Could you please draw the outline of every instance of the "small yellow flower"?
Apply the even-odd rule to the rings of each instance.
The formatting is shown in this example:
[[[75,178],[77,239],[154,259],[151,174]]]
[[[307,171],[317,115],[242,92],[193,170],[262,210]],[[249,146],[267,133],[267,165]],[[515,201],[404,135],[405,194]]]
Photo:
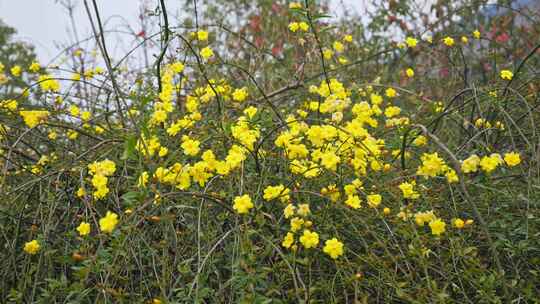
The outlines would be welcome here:
[[[338,240],[336,239],[338,238],[333,238],[331,239],[326,241],[323,250],[323,252],[329,255],[332,259],[336,259],[340,256],[343,255],[343,247],[344,247],[343,243]]]
[[[414,77],[415,73],[413,69],[412,68],[408,68],[406,71],[406,73],[407,77],[411,78]]]
[[[46,121],[49,115],[49,111],[33,110],[29,110],[27,111],[20,111],[19,113],[28,127],[32,128]]]
[[[300,29],[305,32],[307,32],[309,29],[309,25],[305,22],[300,22],[299,25]]]
[[[38,241],[37,240],[33,240],[29,242],[26,242],[24,246],[24,251],[29,254],[32,255],[34,255],[38,253],[41,247]]]
[[[378,194],[371,194],[367,196],[367,202],[370,207],[375,208],[380,205],[380,204],[382,200],[382,196]]]
[[[84,188],[82,187],[80,187],[77,191],[76,193],[77,197],[81,198],[82,197],[86,195],[86,192]]]
[[[207,41],[208,39],[208,32],[201,30],[200,29],[197,33],[197,39],[200,41]]]
[[[214,54],[213,50],[209,47],[206,47],[202,49],[201,48],[200,55],[206,60],[214,56]]]
[[[242,214],[248,213],[250,209],[254,207],[250,197],[246,194],[247,195],[238,196],[234,198],[234,203],[233,208],[237,213]]]
[[[511,80],[513,77],[513,72],[509,70],[502,70],[500,73],[500,75],[501,79],[506,80]]]
[[[285,237],[282,243],[282,246],[286,248],[290,248],[294,243],[294,234],[290,232],[288,232]]]
[[[297,2],[292,2],[290,3],[289,4],[289,8],[292,9],[298,9],[302,8],[302,7],[301,3]]]
[[[481,35],[479,31],[477,30],[476,29],[473,33],[473,37],[476,39],[480,39],[480,35]]]
[[[468,38],[466,36],[462,36],[461,39],[462,43],[467,44],[468,42]]]
[[[79,226],[76,229],[79,233],[80,236],[85,236],[89,234],[91,230],[91,227],[89,223],[85,222],[81,222]]]
[[[100,228],[102,232],[108,233],[112,233],[118,223],[118,215],[115,213],[108,211],[107,210],[106,216],[100,219],[99,222]]]
[[[307,249],[316,247],[319,243],[319,237],[318,233],[310,231],[311,230],[305,229],[307,230],[304,230],[303,234],[299,239],[302,245]]]
[[[13,76],[18,77],[21,75],[22,69],[20,66],[16,65],[17,66],[12,67],[10,71]]]
[[[392,98],[396,97],[397,93],[395,89],[391,88],[387,88],[389,89],[386,89],[385,93],[387,97]]]
[[[412,37],[407,37],[405,41],[408,47],[411,48],[415,48],[417,45],[417,41],[418,43],[417,39],[416,39]]]
[[[440,219],[437,219],[430,222],[429,225],[431,229],[432,234],[438,236],[445,232],[445,228],[446,226],[445,222]]]
[[[453,46],[455,42],[453,38],[451,37],[445,37],[443,40],[444,44],[450,47],[452,47]]]
[[[246,99],[249,95],[246,87],[243,88],[239,89],[235,89],[232,95],[234,101],[241,102],[245,101]]]
[[[336,40],[333,44],[333,49],[338,52],[343,52],[344,48],[344,46],[341,42],[337,41]]]
[[[510,153],[506,153],[504,156],[504,160],[506,164],[510,167],[516,166],[520,164],[521,161],[519,153],[512,152]]]
[[[40,69],[41,68],[39,63],[35,61],[33,62],[32,62],[29,68],[30,71],[35,73],[39,71]]]
[[[288,27],[290,31],[294,33],[295,32],[300,28],[299,23],[295,22],[290,22],[292,23],[289,23]]]
[[[459,229],[463,228],[465,226],[465,222],[462,219],[458,218],[453,221],[454,228],[455,227]]]

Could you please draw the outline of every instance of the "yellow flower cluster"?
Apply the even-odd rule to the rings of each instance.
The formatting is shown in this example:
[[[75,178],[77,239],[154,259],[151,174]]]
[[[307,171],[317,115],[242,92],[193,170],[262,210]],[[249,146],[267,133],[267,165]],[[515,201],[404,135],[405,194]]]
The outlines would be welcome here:
[[[29,242],[26,242],[24,246],[24,251],[29,254],[32,255],[34,255],[38,253],[41,247],[38,241],[37,240],[33,240]]]
[[[41,75],[38,80],[40,85],[41,89],[46,92],[59,92],[60,90],[60,85],[59,81],[55,79],[50,75],[45,74],[47,75]]]
[[[422,176],[429,177],[435,177],[442,174],[445,174],[448,182],[453,183],[458,181],[458,177],[456,172],[445,163],[443,159],[439,157],[437,152],[429,154],[430,153],[424,153],[421,157],[422,164],[418,167],[417,174]]]
[[[498,153],[493,153],[488,156],[485,156],[481,158],[475,154],[473,154],[466,159],[461,162],[461,170],[465,173],[473,173],[478,171],[478,168],[480,168],[486,173],[490,173],[496,169],[500,165],[505,163],[509,167],[518,166],[521,162],[520,154],[515,152],[508,152],[510,153],[505,153],[504,158]]]
[[[38,125],[46,121],[47,121],[48,117],[49,117],[50,113],[49,111],[41,110],[26,110],[18,112],[23,119],[25,123],[28,127],[33,128]]]
[[[268,186],[264,191],[264,193],[263,198],[267,201],[269,201],[278,198],[283,202],[288,202],[290,198],[289,193],[290,193],[290,189],[286,188],[284,185],[280,184],[281,185],[273,186]]]
[[[109,189],[107,185],[108,181],[108,177],[112,175],[116,170],[116,166],[114,162],[107,159],[102,161],[93,163],[88,165],[89,173],[92,177],[91,182],[94,188],[93,197],[98,200],[103,198],[109,193]]]

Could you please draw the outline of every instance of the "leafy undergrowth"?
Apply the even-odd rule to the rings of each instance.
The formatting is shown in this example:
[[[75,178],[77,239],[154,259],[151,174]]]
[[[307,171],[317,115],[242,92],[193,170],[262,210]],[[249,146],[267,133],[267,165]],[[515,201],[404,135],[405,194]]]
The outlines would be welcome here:
[[[207,17],[208,23],[188,21],[174,27],[161,0],[152,18],[163,22],[153,37],[141,32],[135,37],[161,45],[154,64],[138,70],[129,57],[110,59],[99,30],[103,25],[96,21],[96,49],[69,48],[63,64],[49,67],[7,56],[0,64],[2,165],[0,216],[2,247],[0,254],[1,296],[6,302],[254,303],[534,303],[540,290],[539,192],[539,87],[538,16],[526,11],[512,12],[480,23],[469,11],[480,12],[481,5],[470,7],[461,2],[436,4],[437,19],[414,24],[413,2],[402,1],[377,10],[367,28],[348,17],[329,19],[324,8],[310,1],[302,3],[258,2],[248,9],[239,2],[216,1],[189,12]],[[245,18],[236,24],[215,23],[228,6]],[[396,31],[395,38],[376,34]]]

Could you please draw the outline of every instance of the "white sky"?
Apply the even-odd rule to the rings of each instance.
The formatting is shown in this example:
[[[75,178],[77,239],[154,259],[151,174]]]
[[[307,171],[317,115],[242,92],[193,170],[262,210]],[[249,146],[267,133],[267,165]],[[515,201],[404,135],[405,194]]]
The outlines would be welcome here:
[[[59,53],[59,44],[65,45],[75,41],[66,9],[55,0],[0,0],[0,19],[18,30],[17,38],[28,42],[34,45],[40,61],[46,64]],[[106,29],[116,29],[127,30],[127,24],[135,31],[141,30],[138,25],[138,15],[140,0],[97,0],[103,22],[107,22]],[[73,0],[78,5],[74,15],[78,34],[80,39],[87,37],[91,32],[90,24],[87,17],[82,0]],[[338,13],[337,8],[345,6],[359,8],[368,0],[331,0],[335,12]],[[167,0],[166,4],[169,11],[177,11],[183,0]],[[153,5],[159,3],[154,0],[146,0]]]

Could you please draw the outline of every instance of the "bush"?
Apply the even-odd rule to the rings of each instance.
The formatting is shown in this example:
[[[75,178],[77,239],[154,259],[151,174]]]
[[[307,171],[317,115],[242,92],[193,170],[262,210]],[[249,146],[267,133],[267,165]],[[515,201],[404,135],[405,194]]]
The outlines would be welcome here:
[[[143,24],[161,21],[155,36],[150,25],[135,35],[134,49],[121,58],[110,58],[98,8],[89,7],[97,50],[82,48],[82,42],[66,50],[64,65],[43,67],[27,61],[17,74],[9,60],[0,65],[5,88],[22,83],[22,92],[1,97],[2,176],[0,214],[2,299],[8,302],[247,303],[471,303],[536,302],[539,291],[539,215],[538,66],[538,15],[524,7],[508,9],[496,16],[485,15],[485,2],[438,2],[428,11],[418,10],[414,1],[376,2],[367,21],[350,14],[329,19],[327,6],[309,2],[261,1],[217,1],[185,4],[189,17],[176,25],[162,0],[153,12],[142,15]],[[144,65],[144,56],[156,50],[155,63]]]

